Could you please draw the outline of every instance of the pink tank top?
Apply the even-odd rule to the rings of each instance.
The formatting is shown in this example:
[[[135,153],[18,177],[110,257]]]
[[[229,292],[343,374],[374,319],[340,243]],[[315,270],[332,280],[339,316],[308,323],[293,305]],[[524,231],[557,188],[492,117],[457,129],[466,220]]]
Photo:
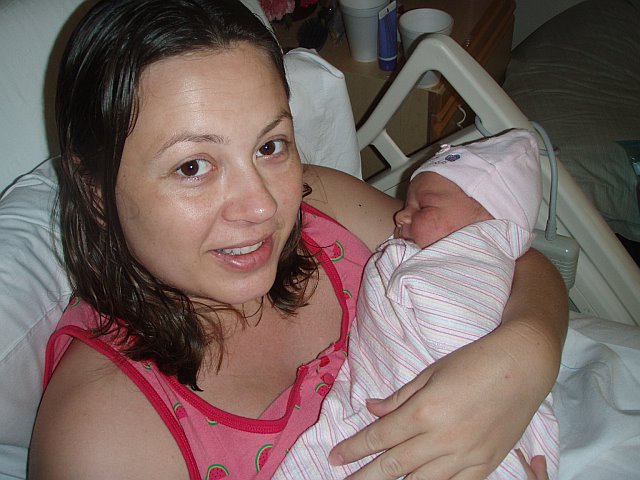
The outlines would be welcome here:
[[[134,362],[122,355],[111,337],[93,338],[89,329],[99,321],[99,314],[90,306],[76,297],[68,306],[47,346],[44,385],[45,389],[56,366],[73,339],[80,340],[109,358],[131,379],[144,394],[168,427],[183,455],[191,479],[269,479],[290,448],[301,433],[317,421],[322,402],[346,357],[347,337],[354,317],[362,271],[370,253],[362,242],[334,220],[310,206],[303,204],[303,240],[311,253],[316,253],[320,263],[330,279],[342,309],[341,337],[317,356],[315,360],[298,368],[295,383],[281,394],[258,419],[246,418],[225,412],[206,402],[175,379],[160,373],[152,362]]]

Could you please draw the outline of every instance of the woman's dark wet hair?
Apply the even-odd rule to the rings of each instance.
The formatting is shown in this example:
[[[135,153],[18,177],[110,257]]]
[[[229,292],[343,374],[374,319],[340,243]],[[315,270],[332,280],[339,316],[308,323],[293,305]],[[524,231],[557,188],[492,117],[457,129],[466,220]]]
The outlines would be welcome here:
[[[207,346],[218,343],[218,368],[224,352],[223,330],[210,308],[192,303],[183,293],[156,280],[130,253],[120,224],[115,199],[116,183],[125,141],[135,124],[139,103],[138,88],[141,74],[146,67],[162,59],[197,51],[218,51],[232,48],[240,42],[247,42],[263,51],[276,69],[289,96],[280,46],[260,20],[238,0],[106,0],[96,4],[75,29],[65,51],[59,72],[56,102],[56,116],[62,160],[59,203],[65,262],[75,294],[91,304],[104,318],[96,334],[118,333],[126,354],[134,360],[152,360],[164,374],[176,376],[184,384],[197,388],[196,380]],[[275,283],[269,293],[269,300],[285,314],[293,314],[308,298],[307,285],[318,266],[301,241],[300,217],[281,256]],[[229,310],[231,306],[220,306],[220,310]]]

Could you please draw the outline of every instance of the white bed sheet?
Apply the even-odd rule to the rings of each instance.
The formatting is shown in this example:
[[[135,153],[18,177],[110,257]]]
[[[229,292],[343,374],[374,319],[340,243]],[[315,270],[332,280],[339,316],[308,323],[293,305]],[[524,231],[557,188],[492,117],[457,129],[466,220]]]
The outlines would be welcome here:
[[[553,390],[555,410],[559,420],[561,448],[560,480],[628,480],[640,478],[640,328],[572,313],[558,380]]]

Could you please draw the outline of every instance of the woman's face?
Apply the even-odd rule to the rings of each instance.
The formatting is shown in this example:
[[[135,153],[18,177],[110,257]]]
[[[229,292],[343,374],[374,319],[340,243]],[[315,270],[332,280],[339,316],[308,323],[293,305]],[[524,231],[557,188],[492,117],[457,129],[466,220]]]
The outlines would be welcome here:
[[[425,172],[416,176],[409,185],[404,208],[395,214],[396,229],[394,236],[412,241],[421,248],[427,247],[465,226],[492,218],[490,214],[474,199],[466,195],[458,185],[444,177],[434,172]]]
[[[274,281],[279,257],[296,221],[302,194],[302,171],[294,140],[293,126],[285,90],[280,77],[264,53],[250,45],[241,43],[231,49],[209,53],[196,53],[167,59],[151,65],[143,72],[140,82],[140,109],[135,127],[125,143],[116,189],[118,212],[129,250],[159,280],[181,290],[192,299],[239,305],[261,297],[269,291]]]

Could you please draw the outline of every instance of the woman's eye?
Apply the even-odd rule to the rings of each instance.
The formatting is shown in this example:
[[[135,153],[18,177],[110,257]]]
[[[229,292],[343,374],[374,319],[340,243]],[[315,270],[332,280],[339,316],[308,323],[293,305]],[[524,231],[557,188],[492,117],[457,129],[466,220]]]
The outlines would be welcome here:
[[[211,165],[208,161],[201,159],[196,160],[191,160],[183,164],[178,168],[176,172],[180,175],[186,177],[198,177],[203,175],[207,173],[211,170]]]
[[[284,150],[285,142],[282,140],[274,140],[267,142],[260,147],[257,152],[258,156],[271,156],[280,153]]]

